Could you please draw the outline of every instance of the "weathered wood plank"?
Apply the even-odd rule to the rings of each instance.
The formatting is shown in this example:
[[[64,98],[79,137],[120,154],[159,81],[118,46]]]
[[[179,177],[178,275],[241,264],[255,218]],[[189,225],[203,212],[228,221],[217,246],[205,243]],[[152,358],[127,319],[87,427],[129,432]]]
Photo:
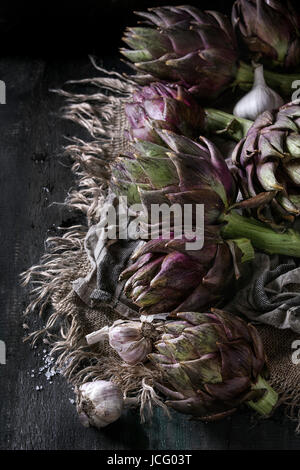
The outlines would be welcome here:
[[[63,201],[68,189],[74,182],[68,167],[62,165],[60,155],[65,135],[79,134],[80,130],[71,124],[61,121],[56,114],[62,103],[60,98],[49,93],[47,89],[60,87],[65,80],[91,76],[94,72],[87,59],[63,61],[1,60],[0,65],[0,78],[6,81],[8,90],[7,105],[0,106],[0,132],[1,183],[0,216],[1,239],[0,252],[1,274],[0,307],[0,338],[7,344],[7,366],[0,365],[0,449],[219,449],[296,449],[300,447],[300,439],[294,435],[294,426],[279,413],[269,421],[261,421],[253,427],[247,411],[219,423],[207,424],[189,420],[184,416],[173,413],[171,422],[160,411],[156,411],[152,423],[142,426],[136,413],[130,410],[119,422],[100,432],[82,427],[78,421],[74,406],[68,400],[73,397],[71,389],[61,377],[55,377],[51,386],[43,376],[31,377],[31,371],[43,366],[42,352],[43,346],[33,351],[21,341],[24,334],[22,313],[26,304],[26,295],[18,283],[19,273],[32,264],[38,261],[43,252],[43,244],[47,234],[56,226],[67,223],[74,216],[60,206],[50,204]],[[42,391],[35,391],[36,385],[44,387]],[[109,60],[109,67],[115,62]]]

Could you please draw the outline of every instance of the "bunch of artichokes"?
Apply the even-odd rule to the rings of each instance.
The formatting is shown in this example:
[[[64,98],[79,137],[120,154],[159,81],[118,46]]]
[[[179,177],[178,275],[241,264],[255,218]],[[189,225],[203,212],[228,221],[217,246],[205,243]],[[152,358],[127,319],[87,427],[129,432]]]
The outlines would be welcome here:
[[[279,237],[271,230],[260,227],[235,213],[231,213],[229,209],[235,202],[237,193],[235,182],[221,154],[214,144],[204,137],[197,142],[168,130],[158,128],[153,120],[155,132],[162,145],[136,139],[132,144],[132,151],[127,155],[121,156],[114,165],[113,174],[117,169],[123,180],[115,178],[113,183],[117,186],[126,180],[131,192],[134,187],[142,202],[146,213],[150,216],[152,204],[178,204],[183,208],[187,203],[194,209],[197,204],[204,204],[205,236],[204,247],[200,250],[190,251],[186,249],[186,239],[176,239],[171,232],[169,238],[163,237],[159,231],[156,238],[149,241],[133,255],[134,264],[122,272],[121,279],[126,280],[125,291],[127,296],[139,307],[142,314],[168,313],[172,315],[179,311],[207,308],[220,304],[226,297],[227,290],[239,276],[239,265],[242,260],[249,260],[253,255],[248,237],[260,248],[272,251],[290,254],[291,242],[287,245],[283,236]],[[255,199],[256,203],[268,202],[264,195]],[[299,238],[296,237],[296,250],[299,254]],[[222,229],[224,220],[229,227]],[[221,233],[230,239],[225,241]],[[193,224],[197,223],[193,215]],[[120,189],[124,192],[124,184]]]
[[[140,202],[142,207],[142,229],[145,240],[132,255],[132,263],[121,274],[125,293],[150,323],[152,314],[169,318],[166,322],[145,327],[141,320],[119,321],[104,331],[109,335],[110,345],[131,368],[143,363],[160,376],[155,388],[168,398],[167,405],[179,411],[207,421],[220,419],[233,413],[244,402],[265,417],[272,412],[278,400],[277,394],[266,381],[266,360],[261,339],[256,329],[231,313],[209,308],[222,306],[240,272],[240,264],[254,256],[252,245],[267,252],[300,256],[300,234],[289,230],[278,234],[273,228],[287,228],[300,213],[300,167],[297,160],[300,156],[299,143],[300,106],[291,103],[260,115],[253,124],[249,121],[236,119],[222,111],[203,109],[197,98],[214,98],[234,83],[251,84],[252,70],[250,65],[240,63],[236,35],[245,43],[247,58],[260,58],[271,67],[291,68],[300,63],[299,18],[289,4],[285,11],[279,1],[236,0],[232,12],[233,28],[227,17],[217,12],[200,10],[187,5],[159,7],[138,14],[143,20],[143,25],[127,29],[124,40],[130,49],[121,49],[138,73],[133,77],[139,85],[124,105],[128,126],[126,133],[129,148],[111,163],[111,187],[116,193],[128,197],[129,204]],[[191,207],[190,229],[194,237],[198,223],[196,206],[204,205],[204,241],[201,249],[187,248],[188,234],[177,237],[175,215],[166,236],[163,222],[152,215],[152,205]],[[224,126],[232,138],[239,141],[233,153],[233,161],[237,171],[231,172],[226,163],[226,157],[207,136],[208,131],[219,132]],[[268,83],[289,92],[293,76],[286,77],[266,71],[265,77]],[[236,212],[236,208],[247,209],[247,218]],[[239,189],[244,200],[236,202]],[[178,222],[183,229],[184,218]]]
[[[153,204],[177,204],[184,209],[189,204],[192,209],[191,220],[192,229],[199,222],[194,212],[197,205],[204,204],[204,219],[206,229],[204,233],[204,247],[200,250],[186,250],[186,237],[176,238],[173,231],[166,237],[162,232],[162,228],[158,225],[158,237],[149,241],[132,256],[135,263],[122,273],[121,280],[126,279],[125,292],[132,301],[140,307],[142,314],[155,314],[163,312],[171,315],[178,311],[212,307],[222,300],[228,287],[239,274],[238,265],[242,258],[252,257],[252,250],[245,240],[224,241],[220,234],[220,217],[236,199],[236,186],[224,159],[213,143],[201,137],[201,144],[167,130],[156,130],[165,146],[160,146],[151,142],[140,141],[133,144],[135,152],[131,157],[121,156],[121,163],[129,178],[139,189],[143,205],[147,213],[151,213],[149,229],[153,227],[154,221],[152,217],[151,208]]]

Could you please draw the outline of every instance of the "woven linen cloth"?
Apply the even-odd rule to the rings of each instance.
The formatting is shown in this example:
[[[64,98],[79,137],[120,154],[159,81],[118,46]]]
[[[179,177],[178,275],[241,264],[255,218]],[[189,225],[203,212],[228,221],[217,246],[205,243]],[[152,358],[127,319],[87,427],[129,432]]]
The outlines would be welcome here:
[[[247,317],[251,320],[270,325],[282,329],[290,329],[300,335],[300,269],[294,260],[286,258],[279,261],[279,256],[271,256],[261,253],[256,253],[254,260],[248,264],[245,275],[246,281],[243,281],[245,285],[240,288],[232,300],[227,306],[228,310]]]
[[[124,282],[119,282],[119,277],[125,266],[126,266],[133,251],[140,243],[138,240],[117,239],[111,239],[103,236],[107,220],[104,216],[99,223],[91,226],[87,233],[84,245],[87,256],[91,264],[91,271],[83,278],[79,278],[72,283],[73,289],[83,302],[92,307],[99,305],[106,306],[120,315],[124,317],[138,317],[137,311],[122,293]],[[103,205],[103,213],[105,213],[105,206],[114,205],[117,198],[113,193],[109,193]]]

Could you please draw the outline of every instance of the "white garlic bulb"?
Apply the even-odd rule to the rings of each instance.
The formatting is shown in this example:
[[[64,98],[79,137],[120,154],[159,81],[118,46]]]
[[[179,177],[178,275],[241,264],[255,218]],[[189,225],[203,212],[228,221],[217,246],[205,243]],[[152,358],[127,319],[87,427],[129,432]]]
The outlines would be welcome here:
[[[108,335],[110,345],[127,364],[134,365],[143,362],[147,359],[148,354],[152,352],[153,346],[153,341],[158,336],[155,327],[150,323],[146,321],[143,322],[137,321],[117,320],[111,327],[106,327],[91,334],[86,337],[88,344],[92,344],[101,340],[103,336]]]
[[[119,386],[109,381],[99,380],[92,382],[88,382],[80,386],[77,392],[77,409],[81,423],[86,427],[93,426],[98,428],[102,428],[112,423],[121,417],[124,406],[123,396]]]
[[[254,81],[252,89],[235,105],[233,112],[235,116],[247,119],[255,120],[259,115],[265,111],[274,109],[282,106],[284,102],[278,93],[267,86],[264,78],[263,65],[258,65],[254,71]]]
[[[142,362],[144,362],[150,352],[152,352],[152,341],[150,337],[146,335],[144,325],[148,325],[145,323],[130,321],[127,322],[117,321],[110,330],[109,335],[109,341],[110,345],[126,363],[133,365]],[[150,330],[152,326],[148,323]]]

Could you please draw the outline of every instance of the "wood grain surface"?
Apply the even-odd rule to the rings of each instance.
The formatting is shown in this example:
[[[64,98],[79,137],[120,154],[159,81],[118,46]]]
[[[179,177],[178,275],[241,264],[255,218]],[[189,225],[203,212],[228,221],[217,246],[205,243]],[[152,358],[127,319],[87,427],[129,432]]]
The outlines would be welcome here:
[[[28,299],[26,292],[19,286],[19,273],[38,261],[44,250],[44,241],[49,234],[56,233],[58,226],[68,226],[76,221],[76,214],[71,213],[62,206],[53,203],[63,201],[69,188],[75,183],[70,171],[70,163],[62,154],[62,148],[66,143],[65,137],[75,134],[84,138],[84,133],[76,126],[59,119],[58,112],[63,101],[48,90],[61,87],[66,80],[89,77],[95,73],[88,59],[66,60],[2,59],[0,63],[0,78],[7,83],[7,105],[0,105],[0,119],[1,197],[0,201],[1,233],[0,256],[1,269],[0,282],[0,340],[5,341],[7,348],[7,365],[0,365],[0,448],[21,450],[66,449],[118,449],[300,449],[300,438],[294,435],[295,425],[284,417],[280,410],[271,420],[254,422],[246,409],[220,423],[208,424],[190,420],[185,416],[173,413],[170,421],[159,411],[155,412],[152,423],[142,426],[136,413],[130,410],[120,421],[101,431],[83,428],[79,423],[74,405],[69,401],[73,398],[73,391],[61,376],[54,377],[51,385],[42,374],[37,377],[37,371],[43,364],[43,343],[33,350],[21,341],[26,332],[23,328],[24,319],[22,315]],[[104,59],[104,65],[111,68],[118,63],[112,59]],[[35,318],[27,321],[34,328],[43,321]],[[35,389],[42,386],[42,390]]]

